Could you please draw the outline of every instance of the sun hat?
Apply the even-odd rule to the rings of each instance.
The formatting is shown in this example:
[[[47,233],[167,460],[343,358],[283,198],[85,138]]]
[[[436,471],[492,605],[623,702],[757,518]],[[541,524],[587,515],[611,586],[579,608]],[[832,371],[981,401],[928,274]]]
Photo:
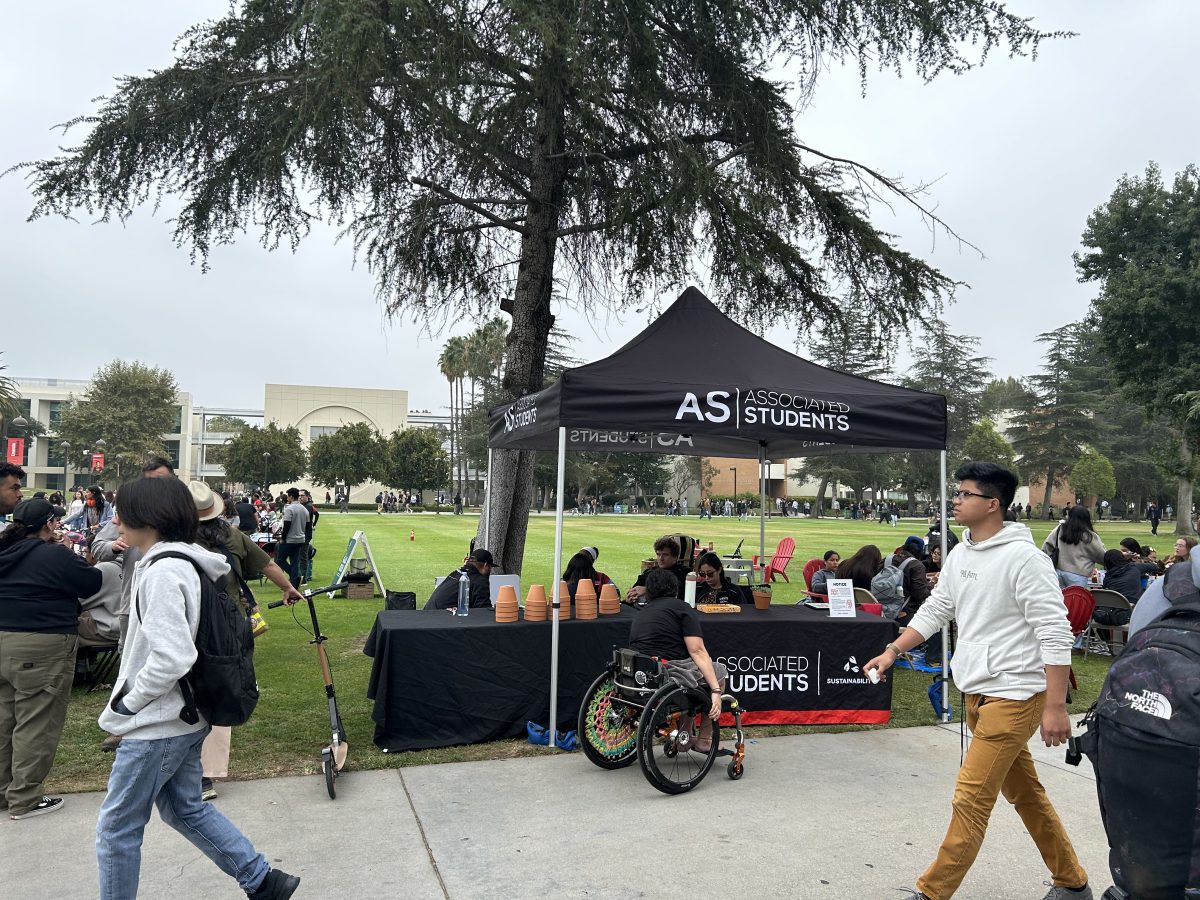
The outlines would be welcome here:
[[[201,522],[212,520],[222,515],[224,511],[224,502],[220,495],[214,492],[208,484],[200,481],[188,481],[188,487],[194,502]]]
[[[580,552],[586,553],[591,556],[594,563],[598,558],[599,552],[598,548],[594,547],[583,547]]]

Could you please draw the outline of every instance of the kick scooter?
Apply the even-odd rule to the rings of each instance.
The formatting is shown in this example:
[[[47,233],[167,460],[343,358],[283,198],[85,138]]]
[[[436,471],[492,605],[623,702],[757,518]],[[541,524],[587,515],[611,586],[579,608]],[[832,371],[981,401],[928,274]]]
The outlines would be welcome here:
[[[327,639],[321,632],[313,599],[315,594],[326,593],[330,594],[347,586],[347,582],[339,582],[322,588],[307,588],[302,594],[307,603],[313,627],[313,640],[309,642],[316,645],[318,657],[321,666],[328,706],[332,736],[330,744],[322,749],[322,770],[330,799],[336,799],[336,780],[344,766],[349,752],[345,733],[338,709],[330,665],[324,645]],[[284,605],[283,599],[268,604],[268,608],[273,609]]]

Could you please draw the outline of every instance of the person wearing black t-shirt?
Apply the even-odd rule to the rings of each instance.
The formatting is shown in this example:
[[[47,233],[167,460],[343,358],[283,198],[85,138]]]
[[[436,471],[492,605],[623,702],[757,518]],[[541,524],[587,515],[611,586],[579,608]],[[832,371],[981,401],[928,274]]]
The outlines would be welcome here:
[[[683,583],[690,569],[680,561],[680,545],[673,537],[661,537],[654,544],[657,568],[672,572],[676,578],[676,597],[683,599]],[[641,573],[626,595],[626,602],[637,602],[642,600],[647,593],[646,580],[649,573],[655,571],[654,567]]]
[[[699,613],[676,596],[679,587],[678,580],[673,573],[665,568],[654,568],[645,573],[646,606],[638,611],[630,630],[630,647],[638,652],[657,657],[666,661],[667,673],[676,682],[690,686],[707,686],[712,700],[709,716],[702,718],[694,749],[706,753],[711,748],[712,720],[720,716],[726,668],[711,659],[704,644]]]

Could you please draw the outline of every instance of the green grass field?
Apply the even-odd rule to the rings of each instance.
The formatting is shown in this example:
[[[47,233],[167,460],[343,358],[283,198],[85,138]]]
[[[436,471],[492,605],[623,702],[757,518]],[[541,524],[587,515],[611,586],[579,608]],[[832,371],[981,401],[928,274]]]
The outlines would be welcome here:
[[[251,722],[234,731],[230,772],[233,779],[319,772],[319,750],[328,740],[322,683],[314,649],[308,644],[307,613],[300,607],[265,612],[272,629],[257,641],[256,662],[262,697]],[[326,513],[317,528],[314,585],[330,580],[354,530],[364,529],[388,589],[415,591],[420,605],[432,590],[434,577],[448,573],[461,562],[477,525],[477,516],[343,514]],[[331,600],[317,600],[322,629],[326,633],[342,715],[351,746],[350,768],[368,769],[450,761],[503,758],[547,752],[521,740],[385,755],[372,744],[373,725],[366,693],[371,661],[361,650],[383,600],[363,601]],[[597,565],[624,589],[632,582],[657,535],[683,530],[727,553],[744,537],[743,555],[758,553],[758,520],[677,518],[603,515],[594,517],[568,517],[564,525],[563,561],[585,544],[601,549]],[[870,541],[887,553],[911,534],[925,534],[925,520],[902,520],[897,529],[868,522],[776,518],[766,525],[768,554],[784,535],[796,538],[796,554],[788,570],[792,584],[775,583],[774,603],[795,603],[800,595],[800,572],[806,560],[836,548],[844,557]],[[102,789],[112,760],[98,749],[103,734],[95,722],[108,693],[73,691],[66,728],[47,787],[55,792]],[[932,676],[899,670],[894,688],[891,728],[934,723],[925,691]],[[554,517],[543,514],[531,519],[521,584],[550,583],[553,563]],[[1073,661],[1080,686],[1070,710],[1081,712],[1096,698],[1109,663],[1107,656]],[[1108,547],[1130,534],[1168,556],[1174,537],[1165,533],[1151,540],[1148,525],[1102,524],[1098,529]],[[749,729],[752,734],[802,733],[813,728],[785,726]],[[257,593],[263,606],[279,594],[267,584]],[[1034,537],[1040,542],[1049,531],[1050,523],[1033,522]],[[832,726],[818,730],[839,731],[878,726]]]

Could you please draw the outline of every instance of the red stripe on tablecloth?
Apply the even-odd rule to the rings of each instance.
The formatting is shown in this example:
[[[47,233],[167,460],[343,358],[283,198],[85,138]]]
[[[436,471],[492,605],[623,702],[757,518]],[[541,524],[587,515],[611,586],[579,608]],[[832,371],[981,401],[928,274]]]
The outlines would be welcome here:
[[[890,710],[812,710],[808,711],[786,710],[745,711],[742,716],[743,725],[786,725],[871,724],[887,724],[890,720]],[[724,713],[719,724],[730,727],[733,723],[732,714]]]

